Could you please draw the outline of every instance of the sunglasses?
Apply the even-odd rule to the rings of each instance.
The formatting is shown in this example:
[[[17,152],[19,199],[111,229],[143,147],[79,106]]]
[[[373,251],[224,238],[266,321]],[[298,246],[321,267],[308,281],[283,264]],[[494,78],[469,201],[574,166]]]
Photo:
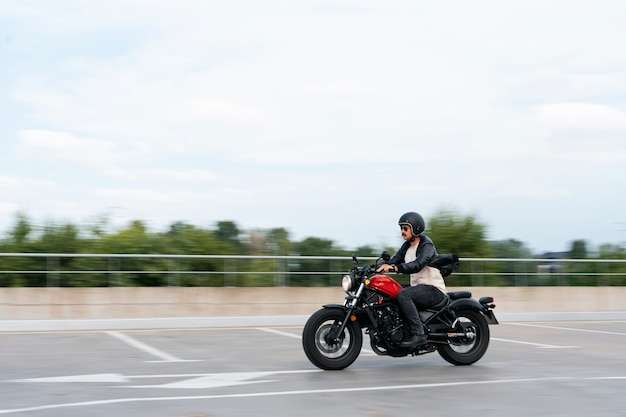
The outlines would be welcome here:
[[[401,226],[401,230],[407,232],[411,230],[409,226]]]

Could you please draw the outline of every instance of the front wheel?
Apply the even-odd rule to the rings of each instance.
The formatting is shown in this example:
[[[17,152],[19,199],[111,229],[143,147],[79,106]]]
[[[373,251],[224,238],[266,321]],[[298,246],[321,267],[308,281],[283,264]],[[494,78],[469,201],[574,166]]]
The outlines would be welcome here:
[[[336,334],[346,317],[346,311],[336,308],[325,308],[318,311],[311,316],[305,325],[302,338],[303,348],[308,359],[316,366],[325,370],[341,370],[352,364],[357,358],[361,350],[363,337],[360,327],[357,322],[348,322],[341,334]]]
[[[467,336],[457,340],[450,340],[450,344],[441,344],[437,346],[438,352],[443,359],[452,364],[457,365],[469,365],[479,360],[485,354],[489,344],[490,332],[487,321],[481,313],[475,310],[461,310],[456,312],[457,317]]]

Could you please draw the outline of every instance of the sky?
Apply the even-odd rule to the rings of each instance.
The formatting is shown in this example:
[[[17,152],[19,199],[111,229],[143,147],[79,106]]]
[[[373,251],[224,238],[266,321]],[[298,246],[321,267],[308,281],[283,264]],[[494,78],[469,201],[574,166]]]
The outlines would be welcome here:
[[[221,220],[233,220],[243,230],[285,227],[294,241],[319,236],[347,248],[397,246],[401,241],[397,220],[406,211],[418,211],[427,220],[443,209],[474,218],[485,226],[488,240],[517,239],[535,252],[568,250],[573,240],[584,239],[592,246],[626,242],[626,3],[620,0],[517,1],[327,0],[208,1],[179,0],[0,0],[0,234],[13,226],[18,212],[25,213],[33,223],[66,222],[82,225],[104,216],[121,228],[134,218],[144,220],[153,231],[164,231],[176,220],[211,229]]]

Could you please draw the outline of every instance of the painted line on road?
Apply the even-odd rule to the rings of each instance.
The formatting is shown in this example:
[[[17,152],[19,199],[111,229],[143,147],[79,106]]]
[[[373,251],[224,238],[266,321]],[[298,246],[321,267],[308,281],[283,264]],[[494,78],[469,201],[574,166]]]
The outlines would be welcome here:
[[[362,387],[326,389],[247,393],[214,395],[188,396],[148,397],[124,398],[55,404],[9,409],[0,409],[0,414],[9,414],[75,407],[81,407],[114,404],[140,402],[176,401],[239,398],[270,397],[275,396],[325,394],[395,390],[438,388],[477,385],[515,383],[584,380],[620,380],[626,377],[605,377],[585,378],[563,377],[547,377],[545,378],[532,378],[457,382],[403,385]]]
[[[257,330],[263,331],[280,335],[293,338],[300,339],[301,341],[302,337],[298,335],[292,333],[284,332],[277,330],[269,328],[257,328]],[[361,353],[368,355],[377,355],[373,351],[365,348],[361,348]]]
[[[196,362],[200,360],[184,360],[176,357],[160,350],[122,333],[115,331],[106,331],[105,333],[131,346],[162,360],[157,361],[146,361],[149,362]]]
[[[512,343],[528,345],[535,346],[539,348],[557,349],[564,348],[578,348],[581,346],[564,346],[552,345],[529,342],[515,340],[498,338],[491,337],[490,340],[505,342]]]
[[[301,340],[301,336],[296,334],[281,331],[269,328],[257,328],[257,330],[258,330],[275,334],[279,335],[293,338]]]
[[[134,379],[148,379],[153,378],[157,379],[176,378],[188,378],[211,377],[230,380],[234,374],[239,377],[250,378],[266,375],[294,374],[325,372],[320,369],[313,369],[311,370],[297,370],[275,371],[247,372],[215,373],[172,374],[125,375],[116,373],[102,374],[89,374],[48,377],[30,378],[5,381],[7,382],[48,383],[68,383],[85,382],[108,383],[116,382],[123,383],[127,383]]]
[[[620,332],[615,332],[595,330],[584,329],[580,329],[567,327],[553,326],[543,325],[524,323],[509,323],[509,324],[521,326],[532,327],[551,329],[572,331],[592,333],[601,334],[615,335],[626,336],[626,333]]]

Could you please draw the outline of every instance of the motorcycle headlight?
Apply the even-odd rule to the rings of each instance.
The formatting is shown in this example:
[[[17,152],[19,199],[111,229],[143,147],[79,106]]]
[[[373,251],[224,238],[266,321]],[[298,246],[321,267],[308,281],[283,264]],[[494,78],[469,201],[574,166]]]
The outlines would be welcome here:
[[[347,293],[352,290],[353,286],[353,280],[351,276],[349,275],[344,275],[342,279],[342,286],[343,290]]]

